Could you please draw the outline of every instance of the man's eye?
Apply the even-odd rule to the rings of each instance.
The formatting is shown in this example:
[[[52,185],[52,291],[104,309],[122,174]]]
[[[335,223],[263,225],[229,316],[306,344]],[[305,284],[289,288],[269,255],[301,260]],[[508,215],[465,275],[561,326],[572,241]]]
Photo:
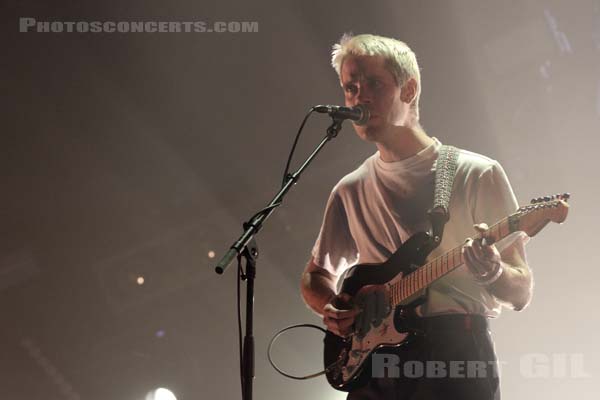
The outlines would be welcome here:
[[[345,88],[345,92],[350,93],[356,93],[357,88],[356,87],[355,85],[346,85]]]

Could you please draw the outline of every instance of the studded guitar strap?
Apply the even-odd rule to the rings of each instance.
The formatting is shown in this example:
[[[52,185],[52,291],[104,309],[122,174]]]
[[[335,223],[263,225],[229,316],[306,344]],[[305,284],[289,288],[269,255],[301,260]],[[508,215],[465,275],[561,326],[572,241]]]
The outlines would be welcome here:
[[[449,206],[459,153],[457,148],[452,146],[442,145],[435,167],[435,183],[433,207],[428,212],[432,228],[430,233],[433,240],[433,248],[437,247],[441,242],[443,236],[444,226],[450,217],[449,210]]]

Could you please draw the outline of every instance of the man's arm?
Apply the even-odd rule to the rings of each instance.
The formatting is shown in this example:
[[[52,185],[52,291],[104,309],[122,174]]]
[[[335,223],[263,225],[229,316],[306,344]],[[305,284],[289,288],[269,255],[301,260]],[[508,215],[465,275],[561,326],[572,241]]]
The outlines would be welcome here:
[[[336,295],[336,285],[339,278],[317,265],[312,256],[302,275],[301,284],[301,293],[304,300],[308,307],[323,318],[324,323],[330,331],[339,336],[345,336],[350,333],[354,318],[358,311],[350,306],[351,299],[348,294],[342,294]]]
[[[496,266],[499,262],[503,271],[496,281],[485,286],[487,290],[499,301],[508,307],[518,311],[523,309],[531,302],[532,292],[532,279],[531,272],[527,264],[523,240],[521,237],[518,243],[516,242],[499,252],[495,245],[481,245],[481,241],[472,242],[465,262],[476,276],[484,272],[490,273],[494,271]],[[493,162],[479,177],[473,220],[477,222],[495,222],[517,209],[518,204],[505,172],[498,162]],[[485,223],[474,226],[476,230],[484,237],[488,227]]]
[[[493,282],[484,285],[493,296],[505,305],[517,311],[523,310],[531,301],[533,288],[533,281],[531,272],[526,262],[522,243],[514,243],[506,248],[500,253],[494,244],[488,245],[479,240],[473,240],[469,239],[463,249],[466,265],[476,277],[493,275],[499,266],[501,274]],[[475,225],[476,230],[484,237],[488,228],[486,224]]]
[[[520,311],[527,307],[531,300],[533,291],[533,281],[531,272],[518,248],[512,246],[501,253],[501,260],[503,271],[498,280],[489,285],[488,290],[492,294],[500,301],[516,311]]]
[[[316,313],[321,316],[323,315],[323,307],[327,304],[336,296],[336,286],[338,278],[326,270],[320,267],[314,262],[314,258],[311,257],[302,275],[301,284],[301,293],[304,300],[308,307],[312,309]]]

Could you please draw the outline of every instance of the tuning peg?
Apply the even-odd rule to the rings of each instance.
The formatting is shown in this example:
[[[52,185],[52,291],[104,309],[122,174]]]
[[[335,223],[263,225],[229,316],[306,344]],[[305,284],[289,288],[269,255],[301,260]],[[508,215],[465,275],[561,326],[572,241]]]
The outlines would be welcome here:
[[[553,197],[547,196],[546,196],[542,199],[546,202],[547,202],[553,199],[551,198]]]
[[[564,200],[568,200],[570,197],[570,193],[564,193],[563,192],[562,197]]]

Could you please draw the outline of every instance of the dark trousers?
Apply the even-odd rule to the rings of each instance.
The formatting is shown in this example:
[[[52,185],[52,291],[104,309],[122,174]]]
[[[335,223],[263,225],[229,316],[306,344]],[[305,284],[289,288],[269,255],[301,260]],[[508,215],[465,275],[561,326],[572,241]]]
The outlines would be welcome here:
[[[500,400],[500,395],[497,360],[486,319],[480,316],[458,315],[447,315],[420,319],[413,325],[421,334],[401,348],[380,350],[372,359],[371,378],[368,384],[349,393],[347,400],[442,400]]]

